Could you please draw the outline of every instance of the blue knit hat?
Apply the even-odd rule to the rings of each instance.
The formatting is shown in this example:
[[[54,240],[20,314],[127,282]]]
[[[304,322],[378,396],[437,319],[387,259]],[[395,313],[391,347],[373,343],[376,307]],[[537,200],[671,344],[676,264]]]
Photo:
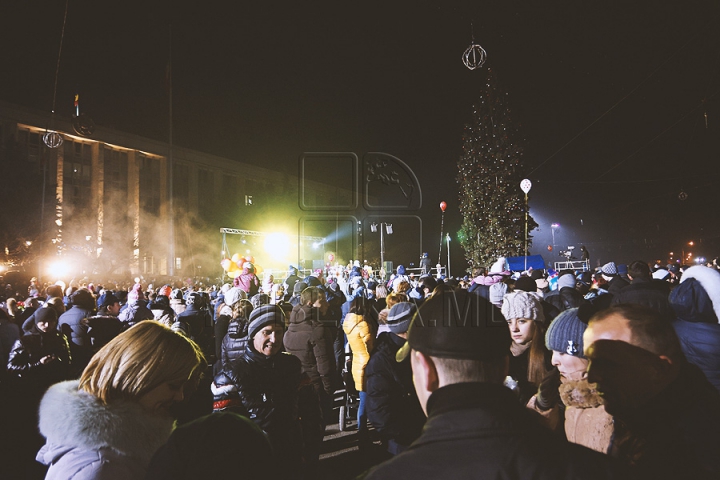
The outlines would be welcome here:
[[[584,323],[578,316],[578,308],[573,308],[561,312],[551,323],[546,333],[545,339],[546,345],[549,350],[556,351],[581,358],[585,358],[583,351],[584,346],[583,341],[583,335],[588,323]]]

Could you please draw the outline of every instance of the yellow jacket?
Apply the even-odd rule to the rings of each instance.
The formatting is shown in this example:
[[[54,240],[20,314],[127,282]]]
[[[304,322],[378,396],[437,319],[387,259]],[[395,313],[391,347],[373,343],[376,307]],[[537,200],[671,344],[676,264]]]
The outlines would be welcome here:
[[[345,318],[343,324],[343,329],[348,339],[353,356],[352,365],[352,373],[357,391],[365,391],[364,374],[365,368],[369,360],[373,346],[374,336],[371,327],[362,316],[352,313],[348,313]]]

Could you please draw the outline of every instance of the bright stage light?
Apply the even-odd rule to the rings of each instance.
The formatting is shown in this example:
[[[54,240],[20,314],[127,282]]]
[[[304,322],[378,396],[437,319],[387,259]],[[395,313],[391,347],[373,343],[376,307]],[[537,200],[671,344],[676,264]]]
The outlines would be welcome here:
[[[69,267],[66,262],[59,260],[51,263],[48,267],[48,273],[51,277],[56,278],[63,278],[67,276],[69,272]]]
[[[288,236],[282,233],[271,233],[265,237],[264,246],[265,250],[275,258],[285,258],[289,255],[290,245],[290,240]]]

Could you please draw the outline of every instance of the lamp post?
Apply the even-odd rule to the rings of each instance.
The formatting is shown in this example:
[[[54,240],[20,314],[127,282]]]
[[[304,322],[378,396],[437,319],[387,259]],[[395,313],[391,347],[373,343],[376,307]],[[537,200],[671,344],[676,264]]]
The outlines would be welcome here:
[[[385,232],[389,235],[393,233],[393,229],[392,224],[382,222],[379,224],[380,228],[380,258],[381,262],[380,269],[384,269],[384,256],[385,252],[384,237]],[[378,224],[372,223],[370,226],[371,232],[376,233],[378,230]]]
[[[528,193],[533,185],[529,179],[523,179],[520,184],[521,189],[525,195],[525,243],[524,256],[525,260],[524,265],[524,270],[527,271],[527,267],[528,245]]]
[[[450,278],[450,241],[451,239],[449,233],[446,233],[447,253],[447,267],[446,274],[447,278]]]

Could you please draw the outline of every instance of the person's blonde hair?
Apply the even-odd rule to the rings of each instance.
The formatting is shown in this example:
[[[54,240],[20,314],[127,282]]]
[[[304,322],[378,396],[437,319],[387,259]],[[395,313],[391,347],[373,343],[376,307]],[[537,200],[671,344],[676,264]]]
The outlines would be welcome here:
[[[409,301],[407,295],[402,293],[391,292],[386,298],[386,304],[388,309],[393,308],[391,307],[398,303],[405,302]]]
[[[106,404],[121,400],[136,400],[145,393],[164,383],[183,383],[193,378],[198,378],[204,369],[206,361],[198,345],[188,338],[174,331],[159,322],[147,320],[138,323],[109,342],[94,355],[80,377],[79,388],[93,395]]]
[[[396,293],[405,293],[409,291],[412,287],[409,282],[408,282],[404,280],[399,282],[396,291]]]

